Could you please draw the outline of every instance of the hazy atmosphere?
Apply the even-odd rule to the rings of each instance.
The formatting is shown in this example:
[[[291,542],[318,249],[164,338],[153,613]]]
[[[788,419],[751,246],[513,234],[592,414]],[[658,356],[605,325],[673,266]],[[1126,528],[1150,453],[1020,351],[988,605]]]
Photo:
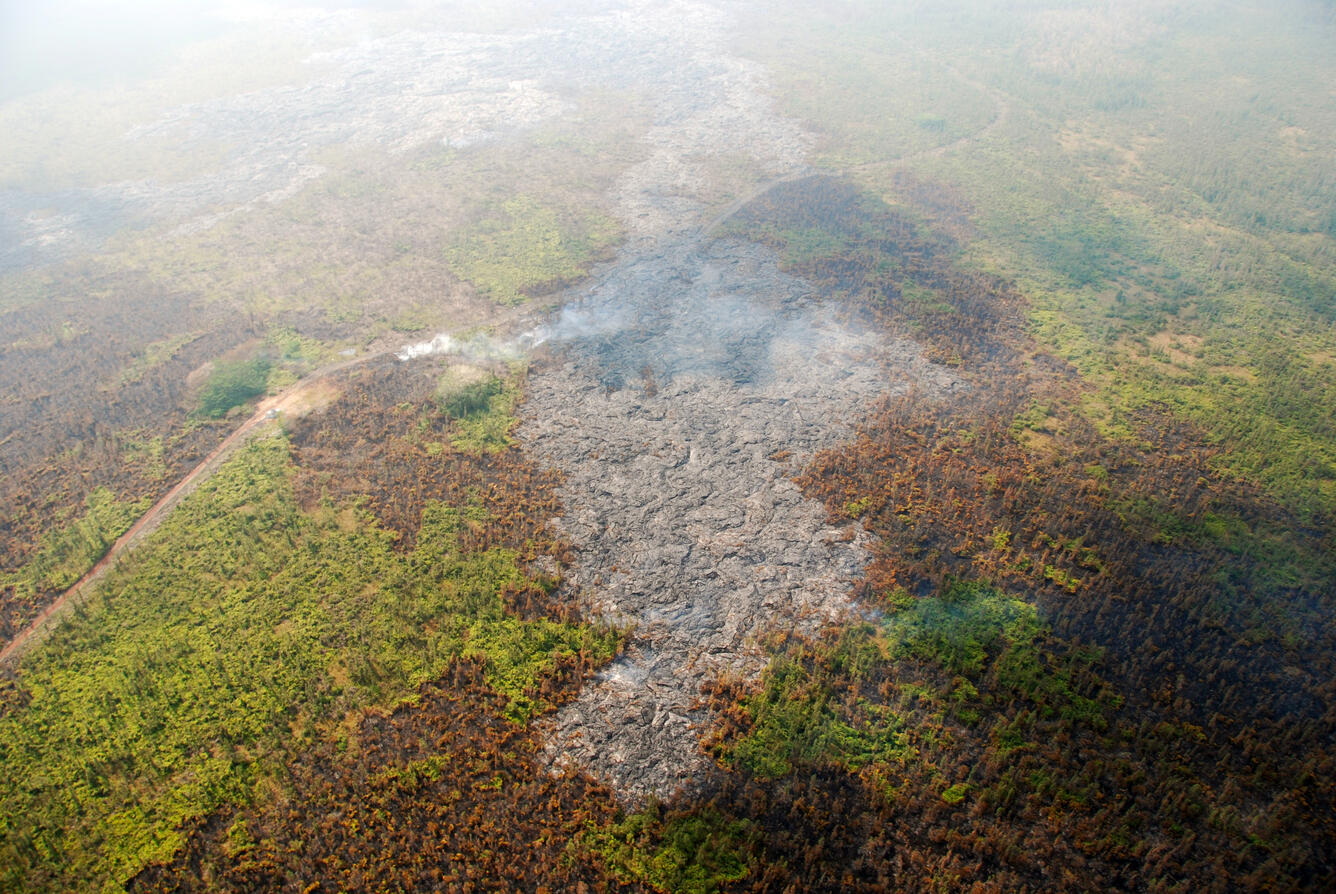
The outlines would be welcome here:
[[[1336,872],[1336,6],[1326,0],[681,2],[0,2],[0,891],[553,891],[589,892],[1321,891]]]

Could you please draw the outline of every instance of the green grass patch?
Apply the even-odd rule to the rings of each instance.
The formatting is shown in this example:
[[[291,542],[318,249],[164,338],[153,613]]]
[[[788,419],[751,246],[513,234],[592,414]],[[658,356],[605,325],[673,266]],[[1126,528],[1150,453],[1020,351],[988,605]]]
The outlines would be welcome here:
[[[496,302],[514,305],[535,294],[554,289],[585,276],[591,263],[617,238],[618,229],[612,220],[594,212],[572,214],[527,195],[519,195],[489,210],[480,221],[457,232],[446,246],[445,255],[451,270]]]
[[[956,314],[956,310],[951,304],[944,300],[940,293],[907,280],[900,285],[901,298],[907,314],[911,319],[922,322],[934,316]]]
[[[513,444],[511,433],[517,421],[513,411],[519,396],[518,383],[493,375],[487,375],[481,378],[446,375],[437,391],[437,399],[442,409],[452,420],[454,427],[452,443],[456,449],[471,453],[496,452]]]
[[[226,416],[229,411],[265,393],[273,365],[269,358],[262,356],[253,359],[218,363],[204,384],[198,399],[196,412],[199,416],[216,419]]]
[[[846,247],[846,241],[841,235],[819,227],[809,227],[804,229],[786,230],[777,234],[778,241],[783,245],[782,256],[785,263],[792,266],[801,266],[826,258],[836,257]]]
[[[290,326],[275,326],[266,333],[265,342],[277,355],[279,362],[315,366],[330,359],[332,352],[328,346],[316,339],[301,334]]]
[[[889,655],[894,658],[908,657],[937,663],[952,673],[976,677],[983,671],[986,661],[1002,647],[1017,644],[1029,646],[1039,634],[1041,628],[1034,607],[1023,601],[1008,597],[981,584],[958,582],[948,587],[938,596],[917,600],[910,609],[891,616],[886,623],[885,634],[891,644]]]
[[[1104,730],[1107,724],[1104,712],[1122,703],[1111,694],[1091,697],[1078,691],[1072,679],[1077,665],[1089,665],[1098,660],[1098,651],[1080,649],[1058,656],[1046,644],[1047,631],[1034,606],[977,581],[956,581],[945,587],[939,595],[918,600],[910,608],[889,617],[884,626],[887,657],[894,659],[910,658],[938,665],[968,683],[1007,693],[1021,694],[1034,703],[1045,716],[1061,715]]]
[[[788,776],[799,764],[832,763],[854,770],[871,763],[886,763],[900,760],[912,753],[903,729],[905,720],[893,710],[863,702],[851,707],[845,704],[832,679],[806,665],[799,656],[778,656],[767,669],[760,691],[745,699],[742,706],[754,724],[747,735],[731,745],[723,755],[724,763],[766,780]]]
[[[969,792],[970,786],[964,783],[957,783],[950,786],[943,791],[941,797],[945,803],[954,805],[963,801]]]

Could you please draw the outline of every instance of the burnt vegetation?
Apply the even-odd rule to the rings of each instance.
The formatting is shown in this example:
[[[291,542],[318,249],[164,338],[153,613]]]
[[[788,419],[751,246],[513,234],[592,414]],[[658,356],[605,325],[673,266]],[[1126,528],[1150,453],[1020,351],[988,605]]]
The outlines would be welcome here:
[[[616,801],[611,791],[582,775],[550,773],[539,725],[515,718],[514,703],[488,683],[483,660],[465,656],[393,712],[367,711],[335,738],[325,739],[289,758],[278,797],[246,807],[228,806],[192,823],[186,845],[169,865],[152,865],[129,882],[131,890],[549,890],[609,890],[598,865],[569,843],[617,818]],[[560,586],[560,569],[570,549],[552,536],[546,522],[558,511],[554,473],[540,471],[514,448],[468,451],[448,446],[458,406],[433,394],[434,380],[417,365],[387,361],[353,370],[338,383],[342,393],[329,407],[296,423],[291,431],[294,496],[308,513],[350,504],[371,513],[405,554],[418,543],[424,508],[431,504],[463,507],[456,548],[468,555],[496,549],[512,551],[537,573],[499,590],[508,613],[525,618],[572,619]],[[557,660],[525,698],[537,714],[548,713],[578,692],[580,681],[607,658],[606,652],[584,651]]]
[[[95,295],[63,294],[65,278],[74,279],[79,272],[57,268],[42,285],[55,296],[8,308],[0,314],[0,327],[12,340],[0,347],[0,375],[8,385],[0,418],[0,548],[0,638],[7,642],[93,563],[130,522],[104,529],[94,522],[86,534],[59,535],[85,517],[100,488],[126,506],[156,499],[219,443],[230,429],[208,417],[186,425],[192,407],[190,373],[251,337],[246,324],[217,309],[202,309],[125,276],[106,275],[94,280]],[[30,566],[35,560],[42,564],[69,564],[74,579]]]
[[[505,701],[486,685],[479,662],[462,661],[442,678],[422,687],[414,703],[385,716],[369,716],[356,731],[355,745],[345,750],[328,743],[293,768],[286,792],[275,802],[241,811],[223,810],[203,822],[172,866],[150,868],[130,886],[138,891],[571,890],[584,881],[594,890],[606,890],[595,867],[567,858],[567,845],[590,827],[611,822],[616,811],[613,793],[582,776],[551,776],[545,767],[541,738],[533,728],[518,727],[504,718]],[[573,662],[553,676],[548,692],[570,694],[585,668]]]
[[[738,214],[728,229],[780,249],[786,265],[869,325],[914,338],[969,379],[969,391],[944,403],[913,394],[885,400],[848,445],[817,455],[798,481],[837,518],[858,518],[877,538],[876,554],[859,591],[870,618],[811,640],[777,635],[765,644],[773,659],[760,683],[721,679],[701,695],[720,719],[704,744],[721,768],[701,794],[627,813],[606,789],[579,774],[550,774],[539,723],[515,724],[475,663],[462,659],[393,713],[366,715],[346,741],[326,742],[293,761],[281,795],[248,808],[224,808],[201,822],[171,865],[152,867],[135,880],[135,890],[578,890],[736,891],[1313,890],[1332,874],[1336,839],[1330,528],[1294,517],[1251,483],[1218,475],[1210,438],[1153,405],[1141,412],[1136,439],[1110,440],[1075,412],[1085,386],[1026,336],[1024,299],[1003,281],[956,267],[957,202],[923,183],[901,184],[917,211],[894,210],[838,180],[816,179],[778,186]],[[541,524],[557,511],[550,474],[536,471],[515,448],[472,452],[435,448],[456,409],[440,407],[405,365],[357,371],[336,404],[292,432],[298,498],[308,507],[355,497],[408,547],[425,499],[485,506],[464,533],[477,549],[499,546],[569,559]],[[544,712],[573,696],[593,664],[569,659],[542,683]],[[566,615],[559,589],[532,587],[510,605],[524,615]]]
[[[413,548],[424,503],[436,499],[452,505],[470,504],[477,519],[462,532],[461,546],[468,551],[504,547],[518,551],[527,561],[546,549],[568,560],[568,547],[551,541],[546,524],[560,509],[553,490],[558,475],[531,462],[517,449],[458,449],[451,443],[457,422],[479,412],[500,390],[501,380],[493,376],[446,398],[433,393],[433,382],[410,365],[388,360],[368,364],[348,374],[341,386],[343,393],[328,409],[295,422],[291,432],[297,469],[295,493],[304,508],[355,499],[374,514],[382,526],[396,533],[400,550]]]
[[[780,186],[742,217],[740,227],[788,253],[793,270],[825,286],[882,326],[927,342],[935,356],[969,375],[972,391],[945,404],[909,396],[886,401],[851,444],[817,457],[798,480],[836,516],[858,517],[880,540],[862,595],[894,619],[950,594],[961,580],[977,581],[1036,607],[1045,630],[1034,642],[1031,672],[1018,676],[998,666],[1017,647],[985,644],[972,674],[952,665],[941,641],[884,666],[851,670],[847,644],[782,645],[780,655],[800,655],[806,683],[829,687],[832,702],[900,705],[907,683],[926,683],[951,704],[927,768],[958,766],[972,795],[929,806],[934,774],[897,785],[895,834],[928,844],[933,876],[963,886],[979,881],[1010,891],[1018,885],[1206,890],[1310,888],[1331,871],[1333,734],[1330,528],[1300,521],[1249,483],[1217,475],[1208,434],[1175,420],[1160,406],[1143,409],[1136,440],[1109,441],[1074,411],[1083,388],[1065,365],[1042,354],[1024,334],[1022,298],[1002,281],[953,268],[951,244],[843,184],[828,180]],[[813,230],[835,234],[838,249],[812,257],[793,250]],[[933,713],[932,699],[909,712],[920,723]],[[743,710],[743,730],[758,718]]]

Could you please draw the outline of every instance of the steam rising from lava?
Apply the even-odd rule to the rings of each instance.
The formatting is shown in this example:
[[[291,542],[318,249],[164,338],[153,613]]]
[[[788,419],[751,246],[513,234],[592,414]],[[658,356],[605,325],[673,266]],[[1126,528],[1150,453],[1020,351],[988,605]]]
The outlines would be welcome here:
[[[562,528],[581,555],[566,576],[593,615],[635,628],[630,648],[557,715],[550,748],[554,763],[576,762],[633,796],[668,795],[700,778],[699,730],[709,719],[695,706],[704,683],[721,674],[753,677],[765,664],[756,642],[769,629],[811,633],[851,608],[847,593],[867,562],[866,535],[858,525],[831,526],[823,507],[803,497],[790,478],[814,452],[841,442],[874,398],[914,386],[927,392],[955,390],[961,384],[950,372],[923,359],[916,344],[889,340],[850,323],[801,280],[781,271],[774,251],[751,242],[686,238],[625,256],[570,293],[557,317],[512,339],[438,337],[402,349],[401,360],[449,352],[475,362],[513,361],[533,354],[519,434],[537,456],[564,471]]]

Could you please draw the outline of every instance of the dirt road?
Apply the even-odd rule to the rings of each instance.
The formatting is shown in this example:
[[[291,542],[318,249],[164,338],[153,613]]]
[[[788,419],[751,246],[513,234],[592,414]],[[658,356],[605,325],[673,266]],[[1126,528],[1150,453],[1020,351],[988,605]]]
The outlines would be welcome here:
[[[142,541],[158,527],[169,512],[223,464],[230,455],[253,435],[270,424],[276,424],[279,416],[311,403],[328,387],[328,379],[335,373],[386,354],[382,351],[326,366],[277,395],[270,396],[259,403],[254,414],[226,438],[203,460],[163,496],[113,544],[106,554],[75,583],[41,613],[0,652],[0,662],[13,662],[47,630],[51,622],[81,597],[86,589],[106,574],[126,552]]]

